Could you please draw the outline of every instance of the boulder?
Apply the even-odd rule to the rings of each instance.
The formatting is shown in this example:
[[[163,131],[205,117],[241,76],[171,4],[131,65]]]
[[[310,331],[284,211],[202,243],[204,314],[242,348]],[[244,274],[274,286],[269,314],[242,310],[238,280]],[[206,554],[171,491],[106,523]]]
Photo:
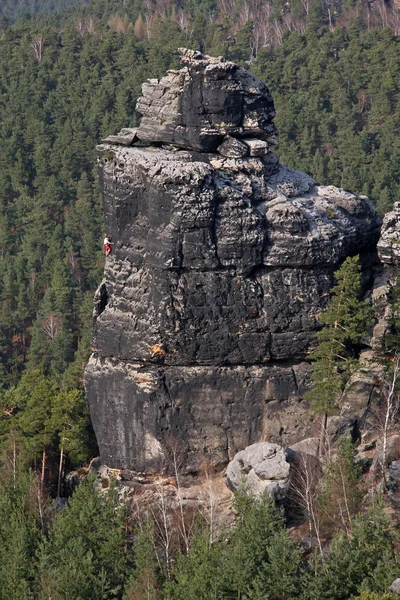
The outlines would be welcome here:
[[[297,453],[304,454],[312,456],[317,457],[319,453],[320,443],[320,439],[317,437],[310,437],[312,438],[307,438],[300,441],[296,443],[291,445],[289,448],[292,452]]]
[[[249,490],[254,496],[260,496],[265,493],[269,494],[276,500],[282,500],[286,493],[289,487],[289,477],[290,465],[287,459],[285,450],[279,445],[266,442],[261,442],[252,445],[237,453],[233,459],[228,465],[226,471],[226,482],[229,488],[234,491],[242,487]]]
[[[395,460],[390,463],[389,468],[389,473],[391,481],[397,486],[399,485],[400,481],[400,460]]]
[[[242,158],[246,157],[249,153],[249,149],[247,145],[242,142],[238,139],[230,136],[226,136],[222,144],[217,148],[217,152],[221,155],[228,158]]]
[[[393,434],[389,433],[387,439],[386,452],[386,456],[385,461],[383,466],[383,449],[384,441],[382,436],[377,441],[376,445],[376,449],[373,460],[372,467],[372,471],[379,471],[383,467],[385,468],[393,462],[397,462],[400,456],[400,434]],[[394,469],[395,472],[395,466]]]
[[[397,579],[393,581],[389,588],[390,592],[399,596],[400,596],[400,578],[397,578]]]
[[[102,143],[120,144],[126,146],[130,146],[138,140],[137,135],[137,128],[123,128],[117,135],[113,136],[112,135],[102,139]]]

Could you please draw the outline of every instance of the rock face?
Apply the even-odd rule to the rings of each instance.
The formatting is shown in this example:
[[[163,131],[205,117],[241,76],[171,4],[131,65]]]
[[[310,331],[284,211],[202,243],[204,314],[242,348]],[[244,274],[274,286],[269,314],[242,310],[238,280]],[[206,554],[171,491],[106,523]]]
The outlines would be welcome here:
[[[399,268],[400,266],[400,202],[394,202],[393,210],[385,215],[382,225],[382,233],[377,246],[378,250],[378,254],[381,262],[387,265]]]
[[[301,399],[308,380],[307,355],[315,342],[319,314],[327,304],[334,271],[348,254],[373,252],[379,233],[379,223],[369,199],[332,187],[318,186],[308,175],[283,167],[268,146],[275,134],[272,99],[264,84],[238,66],[188,51],[182,53],[185,66],[145,85],[137,109],[144,115],[138,130],[125,130],[98,147],[107,234],[113,236],[114,250],[107,260],[103,281],[96,294],[92,356],[86,369],[85,383],[102,458],[111,468],[159,469],[168,462],[168,446],[177,443],[184,454],[186,470],[196,470],[205,456],[215,465],[228,463],[237,451],[260,440],[289,445],[314,434],[312,417]]]

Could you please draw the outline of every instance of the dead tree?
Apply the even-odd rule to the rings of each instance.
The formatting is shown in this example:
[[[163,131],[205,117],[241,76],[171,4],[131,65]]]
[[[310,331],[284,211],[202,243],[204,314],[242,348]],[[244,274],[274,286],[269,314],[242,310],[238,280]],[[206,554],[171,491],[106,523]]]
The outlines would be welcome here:
[[[323,556],[320,531],[320,526],[316,498],[316,494],[319,481],[321,477],[321,471],[317,457],[302,453],[298,453],[293,462],[291,473],[291,480],[290,485],[292,501],[303,510],[308,521],[310,540],[316,539],[319,552]]]
[[[43,56],[43,52],[45,43],[45,39],[43,35],[37,35],[32,38],[32,39],[30,43],[30,46],[33,57],[35,61],[39,64],[42,60]]]

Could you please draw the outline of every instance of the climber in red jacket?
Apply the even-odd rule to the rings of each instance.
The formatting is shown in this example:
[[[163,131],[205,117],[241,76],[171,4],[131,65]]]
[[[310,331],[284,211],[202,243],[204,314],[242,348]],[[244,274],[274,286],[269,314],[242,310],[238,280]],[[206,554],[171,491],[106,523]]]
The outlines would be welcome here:
[[[103,246],[106,256],[107,256],[111,253],[112,249],[113,242],[110,240],[112,239],[111,236],[106,236],[104,239]]]

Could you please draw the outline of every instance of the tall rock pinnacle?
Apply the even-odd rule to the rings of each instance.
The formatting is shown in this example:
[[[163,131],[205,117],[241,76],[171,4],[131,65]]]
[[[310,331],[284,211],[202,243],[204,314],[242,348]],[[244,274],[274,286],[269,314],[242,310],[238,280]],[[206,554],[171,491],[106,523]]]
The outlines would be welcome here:
[[[85,374],[85,384],[103,462],[112,467],[154,471],[167,462],[170,445],[179,446],[186,470],[196,470],[205,457],[215,465],[227,463],[239,449],[262,440],[288,445],[312,434],[314,425],[310,412],[301,400],[308,378],[307,354],[314,345],[319,313],[327,306],[333,273],[348,254],[373,252],[379,235],[379,222],[369,199],[332,187],[317,186],[310,176],[282,166],[270,148],[276,137],[273,102],[264,83],[235,64],[182,49],[183,69],[168,72],[165,77],[145,83],[136,107],[143,116],[139,127],[106,139],[98,148],[107,234],[113,235],[114,249],[106,263],[104,279],[96,294],[92,355]]]

